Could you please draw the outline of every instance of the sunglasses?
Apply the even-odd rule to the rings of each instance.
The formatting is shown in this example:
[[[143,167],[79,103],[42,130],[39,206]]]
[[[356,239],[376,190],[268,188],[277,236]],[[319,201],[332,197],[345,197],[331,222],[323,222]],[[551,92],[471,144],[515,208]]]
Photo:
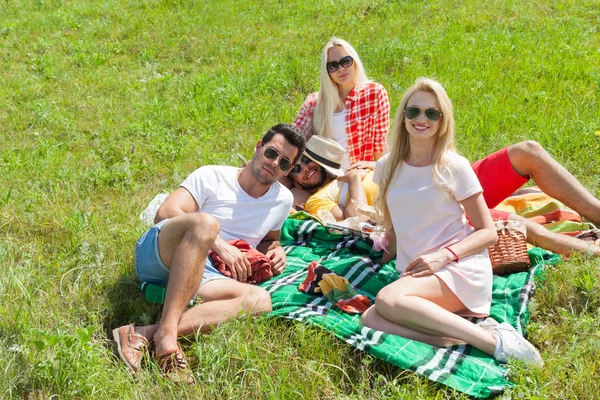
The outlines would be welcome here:
[[[308,165],[312,160],[305,156],[302,156],[300,163],[296,164],[292,170],[291,169],[290,174],[294,176],[298,175],[301,171],[302,168],[301,165],[302,164]]]
[[[410,120],[417,118],[423,111],[425,115],[430,121],[435,122],[439,120],[442,114],[438,109],[432,108],[421,109],[421,108],[414,106],[408,106],[404,111],[406,117]]]
[[[285,172],[289,170],[292,166],[292,162],[288,159],[281,155],[277,150],[272,147],[266,147],[264,151],[264,157],[270,160],[275,160],[279,157],[279,167],[281,171]]]
[[[339,68],[341,65],[343,68],[347,68],[353,65],[353,58],[350,56],[346,56],[337,61],[327,62],[326,67],[327,71],[330,73],[336,72]]]

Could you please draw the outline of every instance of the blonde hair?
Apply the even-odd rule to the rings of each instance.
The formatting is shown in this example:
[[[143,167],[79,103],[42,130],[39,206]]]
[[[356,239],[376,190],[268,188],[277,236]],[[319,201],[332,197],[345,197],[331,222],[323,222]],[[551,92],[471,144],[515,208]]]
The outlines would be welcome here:
[[[355,49],[349,43],[342,39],[333,36],[328,43],[324,47],[322,52],[320,74],[320,87],[317,96],[317,100],[313,118],[313,129],[315,134],[326,137],[331,138],[332,117],[337,108],[339,110],[344,108],[344,104],[340,96],[338,86],[331,78],[327,70],[328,50],[339,45],[344,48],[354,61],[355,74],[354,79],[355,86],[362,86],[369,82],[362,63]]]
[[[447,150],[455,151],[454,140],[454,121],[452,104],[444,88],[435,80],[421,77],[417,79],[404,95],[396,114],[393,128],[388,138],[390,153],[383,166],[380,177],[379,192],[375,205],[377,210],[383,218],[383,224],[386,231],[391,231],[392,225],[389,209],[386,198],[390,182],[402,163],[410,156],[410,146],[409,137],[404,120],[404,113],[409,100],[414,93],[421,91],[432,93],[436,98],[442,115],[438,132],[434,136],[432,161],[433,169],[433,178],[436,185],[446,191],[448,190],[448,182],[442,173],[447,170]]]

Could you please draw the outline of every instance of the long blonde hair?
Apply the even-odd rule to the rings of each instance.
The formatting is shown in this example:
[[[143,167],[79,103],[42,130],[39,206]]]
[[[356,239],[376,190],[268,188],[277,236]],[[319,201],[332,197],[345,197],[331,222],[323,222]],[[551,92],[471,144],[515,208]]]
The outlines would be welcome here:
[[[394,175],[399,169],[403,161],[407,159],[410,154],[409,134],[404,123],[404,113],[410,98],[415,92],[422,91],[431,93],[435,95],[442,115],[439,130],[434,137],[434,146],[432,162],[433,168],[433,178],[436,185],[444,190],[448,191],[448,183],[443,173],[447,168],[446,152],[450,150],[455,151],[454,140],[454,121],[452,104],[445,90],[440,83],[432,79],[422,77],[417,79],[404,95],[396,114],[393,128],[388,138],[390,153],[384,164],[380,177],[379,191],[375,206],[377,210],[383,218],[384,228],[389,232],[392,227],[391,218],[386,198],[390,183]]]
[[[331,138],[332,117],[336,109],[344,109],[344,104],[340,96],[338,86],[331,78],[327,70],[328,50],[339,45],[344,48],[354,61],[355,74],[354,79],[355,86],[362,86],[369,82],[362,63],[355,49],[349,43],[342,39],[333,36],[323,49],[321,60],[320,77],[320,87],[317,96],[317,100],[313,118],[313,129],[315,134],[326,137]]]

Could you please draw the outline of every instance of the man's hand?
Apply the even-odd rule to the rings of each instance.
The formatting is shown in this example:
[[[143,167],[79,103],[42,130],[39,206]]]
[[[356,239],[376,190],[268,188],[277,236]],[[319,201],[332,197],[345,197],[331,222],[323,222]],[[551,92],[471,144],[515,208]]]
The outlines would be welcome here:
[[[339,180],[343,182],[348,183],[354,180],[361,182],[369,172],[369,170],[364,168],[359,168],[361,169],[351,169],[347,170],[345,175],[342,176],[337,178]]]
[[[281,274],[285,268],[286,255],[284,250],[279,243],[280,233],[279,229],[269,232],[257,246],[257,249],[269,258],[272,272],[274,276]]]
[[[284,270],[286,266],[286,254],[284,249],[280,246],[276,246],[267,251],[266,255],[270,260],[271,266],[271,270],[274,276],[280,275]]]
[[[434,253],[424,255],[419,257],[409,264],[404,273],[403,276],[407,276],[420,277],[430,275],[437,271],[454,259],[454,257],[447,249],[441,249]]]
[[[226,242],[222,241],[219,245],[214,247],[213,249],[221,258],[230,269],[233,279],[242,282],[246,282],[249,276],[251,276],[252,271],[251,264],[240,250],[234,246]]]

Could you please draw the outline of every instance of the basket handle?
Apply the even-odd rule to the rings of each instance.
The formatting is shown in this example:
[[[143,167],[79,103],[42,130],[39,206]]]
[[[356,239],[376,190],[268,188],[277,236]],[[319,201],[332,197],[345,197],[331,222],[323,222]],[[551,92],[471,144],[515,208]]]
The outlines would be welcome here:
[[[495,221],[496,230],[500,232],[504,235],[508,234],[507,233],[517,239],[517,234],[513,231],[518,231],[522,233],[522,234],[526,236],[526,229],[525,225],[522,221],[516,220],[508,220],[510,219],[505,220],[500,218]]]

